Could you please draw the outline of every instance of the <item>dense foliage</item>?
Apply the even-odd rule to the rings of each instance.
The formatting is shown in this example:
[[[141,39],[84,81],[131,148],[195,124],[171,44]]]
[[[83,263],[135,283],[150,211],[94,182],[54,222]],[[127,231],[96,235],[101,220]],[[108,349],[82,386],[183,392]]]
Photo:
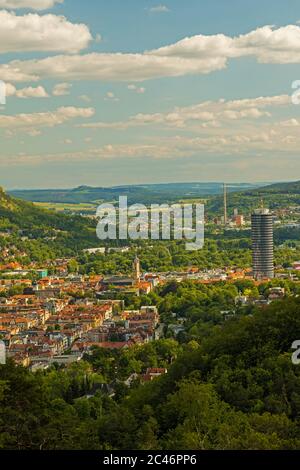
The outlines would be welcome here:
[[[300,299],[291,297],[263,309],[254,309],[251,313],[238,316],[231,320],[210,326],[209,334],[197,333],[194,338],[180,345],[170,338],[146,346],[109,354],[97,349],[87,360],[63,370],[53,369],[35,374],[10,362],[5,366],[0,366],[0,448],[21,449],[299,449],[300,387],[300,367],[292,364],[290,347],[293,341],[300,338]],[[168,366],[168,375],[141,385],[137,379],[129,388],[124,383],[125,377],[134,371],[139,372],[150,366]],[[96,386],[108,382],[116,390],[113,398],[105,390]]]

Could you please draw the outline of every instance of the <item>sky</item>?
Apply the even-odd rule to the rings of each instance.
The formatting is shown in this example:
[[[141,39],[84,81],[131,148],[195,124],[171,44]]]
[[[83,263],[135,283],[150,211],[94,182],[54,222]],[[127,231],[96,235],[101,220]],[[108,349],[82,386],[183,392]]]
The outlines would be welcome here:
[[[109,0],[0,0],[0,166],[0,185],[7,189],[26,188],[67,188],[81,185],[104,186],[128,184],[209,181],[240,182],[258,182],[300,180],[300,2],[296,0],[209,0]]]

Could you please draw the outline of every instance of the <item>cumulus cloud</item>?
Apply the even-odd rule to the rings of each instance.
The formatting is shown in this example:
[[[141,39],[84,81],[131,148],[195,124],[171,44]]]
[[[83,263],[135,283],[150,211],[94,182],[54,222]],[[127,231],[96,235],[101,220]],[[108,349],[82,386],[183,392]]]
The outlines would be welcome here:
[[[154,6],[148,9],[152,13],[163,13],[170,12],[170,9],[165,5],[159,4],[161,5]]]
[[[54,56],[39,60],[38,59],[23,61],[15,60],[5,65],[0,65],[0,74],[3,79],[9,81],[36,81],[42,78],[54,78],[60,80],[92,80],[115,81],[141,81],[158,78],[169,77],[177,77],[190,74],[203,74],[224,68],[226,64],[226,59],[215,57],[194,60],[175,57],[164,57],[146,54],[98,53],[91,53],[89,54],[68,56],[64,55]]]
[[[273,63],[288,63],[299,62],[300,56],[300,26],[288,25],[275,29],[270,26],[266,26],[257,29],[247,34],[232,38],[221,34],[209,36],[200,35],[185,39],[173,45],[165,47],[149,52],[149,54],[157,55],[165,57],[171,56],[185,58],[192,58],[197,59],[213,55],[228,58],[240,57],[250,55],[257,57],[259,61]]]
[[[291,119],[280,122],[279,125],[285,127],[296,127],[300,126],[300,121],[294,118],[291,118]]]
[[[277,123],[263,125],[260,129],[254,126],[246,128],[240,129],[236,127],[232,128],[224,129],[220,132],[210,135],[191,138],[184,136],[177,136],[175,140],[178,147],[182,149],[185,148],[187,152],[187,156],[202,153],[212,154],[221,156],[225,154],[241,156],[247,154],[253,155],[259,152],[265,156],[269,153],[293,154],[297,154],[300,143],[300,135],[297,128],[290,130],[288,135],[285,128],[284,129],[279,122]]]
[[[109,91],[110,92],[107,92],[104,99],[107,101],[112,101],[116,102],[119,101],[119,97],[118,99],[113,92]]]
[[[35,81],[35,82],[39,80],[39,78],[37,75],[33,75],[31,72],[27,73],[22,72],[19,67],[14,67],[11,62],[11,64],[0,64],[0,72],[1,80],[5,81],[6,82],[26,82]]]
[[[53,96],[63,96],[68,95],[70,94],[70,90],[72,86],[70,83],[60,83],[56,85],[55,86],[52,92]]]
[[[271,126],[265,126],[260,129],[250,128],[239,130],[235,127],[210,135],[203,135],[192,137],[177,135],[146,142],[142,144],[138,143],[108,144],[101,147],[90,148],[86,151],[51,154],[44,154],[42,158],[43,163],[54,161],[72,161],[112,159],[133,158],[160,160],[165,159],[187,159],[193,157],[206,158],[206,164],[210,162],[209,156],[216,158],[220,157],[218,165],[222,162],[225,155],[235,158],[241,163],[245,163],[245,158],[241,159],[241,156],[251,156],[250,164],[253,168],[253,156],[264,155],[270,155],[273,160],[274,155],[281,155],[281,161],[285,161],[284,155],[295,155],[298,163],[298,156],[300,141],[300,135],[297,129],[287,134],[286,129],[282,128],[279,121]],[[22,155],[15,157],[15,161],[10,157],[3,156],[0,161],[0,165],[19,163],[34,164],[41,161],[41,155]],[[270,159],[268,165],[273,164]]]
[[[140,113],[131,117],[127,121],[111,122],[90,122],[86,124],[80,124],[79,127],[90,129],[112,129],[121,130],[141,126],[156,126],[160,131],[160,135],[141,145],[137,142],[126,145],[110,145],[94,151],[94,158],[112,158],[127,157],[160,159],[185,158],[211,155],[215,158],[226,155],[235,156],[239,158],[243,155],[252,155],[272,153],[293,154],[297,153],[300,143],[299,120],[294,118],[283,121],[276,121],[275,117],[281,107],[287,107],[291,104],[289,96],[284,95],[235,100],[229,100],[207,101],[187,107],[176,107],[172,111],[163,113],[144,114]],[[169,128],[175,129],[175,133],[170,134]],[[166,129],[166,133],[161,132]]]
[[[232,57],[239,57],[249,55],[256,57],[259,62],[264,63],[274,63],[283,64],[300,62],[300,27],[295,25],[287,25],[287,26],[275,29],[270,26],[263,27],[234,39],[232,54]]]
[[[48,98],[49,96],[45,89],[41,86],[37,86],[39,87],[28,87],[18,90],[16,90],[16,94],[15,95],[19,98],[25,99],[32,98]]]
[[[108,144],[98,148],[94,148],[81,152],[62,152],[54,154],[43,154],[42,163],[53,162],[71,161],[73,162],[85,160],[85,161],[107,159],[130,158],[170,158],[170,153],[171,149],[168,145],[150,144],[122,144],[118,145],[112,144]],[[6,157],[5,154],[0,160],[0,166],[25,163],[26,165],[31,164],[41,163],[41,158],[39,154],[33,155],[23,153],[19,155]],[[173,156],[183,156],[182,151],[173,151]]]
[[[265,26],[257,29],[246,34],[231,38],[223,34],[212,35],[210,36],[199,35],[183,39],[175,44],[163,47],[156,50],[149,51],[149,54],[165,57],[179,57],[183,58],[196,59],[200,57],[215,55],[227,59],[248,56],[255,56],[259,62],[268,63],[296,63],[300,62],[300,27],[295,25],[288,25],[276,29],[271,26]]]
[[[0,8],[14,9],[18,9],[25,8],[39,11],[51,8],[56,4],[61,3],[65,0],[0,0]]]
[[[128,90],[133,91],[138,94],[144,94],[146,90],[144,87],[139,87],[134,84],[130,84],[129,86],[128,84]]]
[[[214,56],[220,58],[227,59],[232,53],[233,45],[235,40],[234,39],[223,34],[218,34],[209,36],[202,35],[198,35],[191,37],[184,38],[176,43],[153,50],[147,52],[150,56],[167,57],[196,60],[199,59],[209,59]]]
[[[68,21],[65,17],[49,14],[41,16],[35,13],[31,13],[23,16],[17,16],[14,12],[0,11],[0,53],[34,51],[62,51],[70,53],[76,53],[87,47],[92,39],[91,34],[87,26],[83,24],[74,24]]]
[[[147,114],[140,113],[131,117],[127,121],[113,122],[101,122],[82,124],[82,127],[90,128],[109,129],[117,129],[124,130],[133,127],[152,125],[162,125],[168,127],[183,128],[192,123],[193,126],[196,122],[204,128],[211,127],[218,127],[226,122],[242,120],[255,120],[264,117],[271,117],[268,108],[282,106],[290,104],[290,97],[287,95],[280,95],[271,97],[260,97],[251,99],[231,100],[227,101],[222,99],[218,101],[208,101],[186,107],[175,107],[171,112]]]
[[[32,129],[36,129],[46,127],[54,127],[60,125],[77,118],[89,118],[93,116],[96,111],[92,108],[61,107],[52,112],[43,112],[27,114],[9,115],[0,115],[0,128],[7,129],[11,131],[20,130],[29,131]]]
[[[9,97],[14,96],[18,98],[24,99],[33,98],[48,98],[49,96],[45,89],[41,86],[33,87],[28,87],[21,89],[17,89],[14,85],[7,83],[6,86],[6,96]]]
[[[209,36],[199,35],[184,39],[174,44],[157,49],[134,54],[130,53],[94,53],[79,55],[60,55],[48,58],[23,61],[17,60],[0,66],[0,75],[4,80],[11,81],[38,80],[44,78],[54,78],[60,80],[88,80],[121,81],[133,82],[165,77],[176,77],[195,74],[206,74],[225,68],[229,60],[247,56],[254,56],[259,62],[270,63],[300,63],[300,27],[296,25],[290,25],[276,29],[268,25],[246,34],[231,38],[223,34],[218,34]],[[79,47],[77,42],[72,46],[66,47],[66,42],[59,40],[60,46],[68,48],[72,52]],[[84,43],[88,43],[90,35],[87,29]],[[87,28],[82,25],[71,25],[70,27]],[[55,40],[51,47],[59,47]],[[40,42],[40,48],[45,40]],[[66,19],[62,19],[63,24]]]

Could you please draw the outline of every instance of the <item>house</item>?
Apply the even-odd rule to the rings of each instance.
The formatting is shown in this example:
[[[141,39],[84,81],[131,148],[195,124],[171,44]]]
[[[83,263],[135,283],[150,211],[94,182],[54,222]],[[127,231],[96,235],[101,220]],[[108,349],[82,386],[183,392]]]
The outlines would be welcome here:
[[[153,381],[154,379],[166,374],[168,373],[167,369],[163,368],[148,368],[146,372],[142,377],[142,379],[144,382]]]
[[[104,247],[97,247],[99,248],[94,248],[82,250],[85,251],[83,252],[91,255],[100,253],[101,254],[105,254],[106,250],[106,248]]]
[[[140,294],[144,295],[148,295],[153,289],[153,284],[150,282],[145,282],[140,281],[138,284],[138,287],[140,291]]]
[[[268,300],[276,300],[281,299],[285,297],[285,289],[281,287],[274,287],[269,290]]]
[[[169,326],[169,330],[172,331],[173,335],[176,337],[181,333],[185,331],[185,327],[183,325],[175,324],[170,324]]]
[[[135,284],[135,280],[131,278],[124,276],[114,276],[110,277],[106,277],[100,282],[101,286],[104,290],[109,288],[110,286],[115,287],[124,287],[122,288],[129,287],[133,287]]]

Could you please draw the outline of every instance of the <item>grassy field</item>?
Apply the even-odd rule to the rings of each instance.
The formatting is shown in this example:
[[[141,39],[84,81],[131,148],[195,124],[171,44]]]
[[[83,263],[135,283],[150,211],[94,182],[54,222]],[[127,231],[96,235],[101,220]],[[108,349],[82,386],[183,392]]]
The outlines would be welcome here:
[[[47,202],[43,203],[34,203],[34,205],[44,209],[58,212],[69,213],[88,213],[92,215],[95,215],[97,207],[97,205],[95,204],[83,203],[79,204],[57,203],[50,203]]]

